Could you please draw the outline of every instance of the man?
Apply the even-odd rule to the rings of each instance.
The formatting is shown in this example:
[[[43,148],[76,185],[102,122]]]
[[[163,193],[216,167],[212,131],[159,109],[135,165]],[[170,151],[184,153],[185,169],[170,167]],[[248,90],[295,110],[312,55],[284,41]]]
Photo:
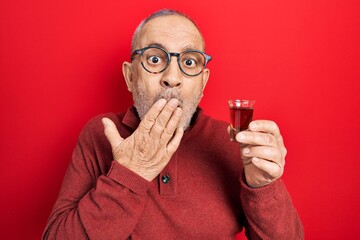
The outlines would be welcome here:
[[[205,47],[202,35],[193,21],[180,12],[164,10],[151,15],[140,24],[133,37],[131,62],[124,62],[123,71],[128,90],[133,94],[134,106],[125,113],[98,116],[89,122],[82,131],[58,198],[42,238],[57,239],[231,239],[245,227],[247,236],[252,239],[303,239],[302,225],[280,178],[284,169],[286,151],[277,125],[270,121],[252,121],[248,130],[237,134],[236,140],[246,146],[239,152],[239,144],[230,143],[227,131],[227,123],[215,120],[205,115],[198,106],[211,71],[206,66],[211,57],[204,53]]]

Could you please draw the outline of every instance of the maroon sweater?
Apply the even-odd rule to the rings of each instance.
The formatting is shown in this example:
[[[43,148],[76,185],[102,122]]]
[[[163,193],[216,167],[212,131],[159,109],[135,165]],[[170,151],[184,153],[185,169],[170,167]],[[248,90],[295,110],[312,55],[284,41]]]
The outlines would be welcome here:
[[[87,124],[81,133],[57,200],[43,235],[43,239],[234,239],[235,235],[245,227],[248,239],[303,239],[303,227],[282,181],[279,180],[265,187],[257,189],[250,189],[244,181],[239,145],[230,141],[226,130],[228,124],[205,116],[200,109],[194,117],[192,127],[186,131],[177,150],[168,164],[158,177],[149,182],[113,160],[110,145],[103,132],[102,117],[108,117],[114,121],[122,137],[126,138],[137,128],[139,121],[133,107],[127,113],[117,114],[108,114],[96,117]]]

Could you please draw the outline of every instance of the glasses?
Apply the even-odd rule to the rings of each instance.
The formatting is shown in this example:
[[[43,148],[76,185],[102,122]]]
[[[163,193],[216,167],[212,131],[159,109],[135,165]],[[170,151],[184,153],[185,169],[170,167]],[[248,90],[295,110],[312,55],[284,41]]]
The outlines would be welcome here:
[[[177,57],[178,66],[183,73],[188,76],[196,76],[200,74],[206,66],[208,62],[213,58],[201,51],[195,50],[188,50],[181,53],[169,52],[162,48],[157,46],[150,46],[141,49],[135,50],[132,54],[131,60],[134,60],[135,55],[139,55],[142,67],[149,73],[157,74],[162,72],[169,66],[172,56]]]

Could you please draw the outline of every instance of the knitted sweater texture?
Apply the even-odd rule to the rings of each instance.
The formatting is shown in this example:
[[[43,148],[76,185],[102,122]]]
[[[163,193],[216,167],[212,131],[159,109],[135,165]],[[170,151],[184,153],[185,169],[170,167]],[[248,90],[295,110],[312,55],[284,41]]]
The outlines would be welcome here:
[[[248,239],[303,239],[303,226],[282,181],[278,180],[263,188],[253,189],[246,186],[240,154],[239,144],[230,142],[226,129],[228,124],[204,115],[200,108],[195,116],[191,128],[186,131],[177,150],[159,176],[150,182],[129,170],[117,162],[113,161],[111,147],[103,132],[102,118],[107,117],[113,120],[123,138],[130,136],[140,123],[134,108],[130,108],[126,113],[115,114],[111,113],[95,117],[87,123],[80,135],[58,197],[43,235],[43,239],[196,239],[234,239],[236,234],[245,229]]]

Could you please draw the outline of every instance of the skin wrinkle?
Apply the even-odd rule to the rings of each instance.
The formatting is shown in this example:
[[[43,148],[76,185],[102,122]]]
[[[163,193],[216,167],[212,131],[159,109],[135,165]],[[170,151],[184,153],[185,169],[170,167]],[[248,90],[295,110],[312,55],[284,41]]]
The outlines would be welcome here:
[[[143,47],[149,47],[151,46],[160,47],[166,50],[170,53],[172,51],[169,51],[165,45],[157,42],[154,42],[147,44]],[[189,44],[185,46],[180,49],[179,53],[181,53],[188,50],[199,50],[197,49],[190,44]]]
[[[183,42],[183,47],[190,47],[193,49],[204,50],[204,46],[202,37],[200,33],[196,27],[191,23],[193,26],[193,28],[183,28],[183,25],[173,23],[171,27],[168,25],[177,20],[170,18],[174,16],[168,16],[168,22],[152,21],[158,19],[156,18],[146,23],[141,31],[137,40],[135,44],[135,50],[149,45],[155,41],[153,40],[148,41],[154,33],[154,29],[156,29],[156,34],[158,37],[158,42],[161,42],[163,47],[170,51],[174,51],[179,49],[173,49],[169,48],[170,43],[175,42],[179,42],[179,40]],[[160,41],[163,37],[164,35],[169,41]],[[178,33],[175,35],[170,34],[175,31]],[[153,29],[153,32],[148,31],[148,29]],[[189,43],[196,44],[193,46],[189,45]],[[184,17],[182,17],[189,22],[191,22]],[[178,15],[174,17],[179,17]]]
[[[185,18],[193,24],[196,28],[198,32],[201,37],[203,47],[203,51],[205,51],[205,42],[201,33],[197,25],[190,17],[183,13],[175,10],[163,9],[163,10],[148,17],[141,22],[136,29],[132,38],[131,45],[131,52],[135,50],[135,45],[137,41],[142,30],[147,23],[156,18],[164,16],[181,16]]]

